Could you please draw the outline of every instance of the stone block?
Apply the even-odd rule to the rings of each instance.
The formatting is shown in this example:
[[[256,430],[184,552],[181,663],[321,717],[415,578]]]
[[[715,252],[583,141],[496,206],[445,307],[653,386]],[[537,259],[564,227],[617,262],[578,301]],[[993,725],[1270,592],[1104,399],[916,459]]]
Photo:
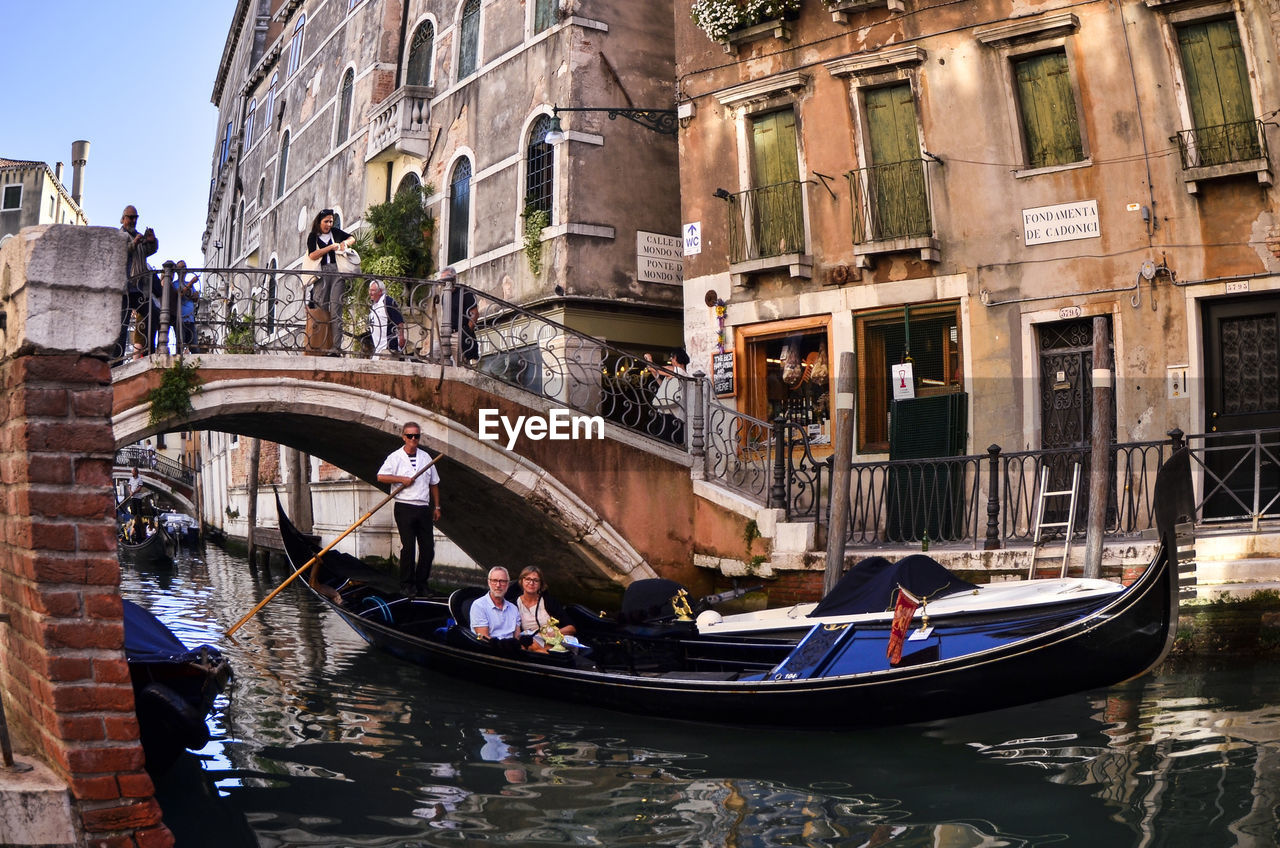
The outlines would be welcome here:
[[[22,772],[0,769],[0,846],[73,846],[79,843],[67,786],[55,777],[53,772],[42,763],[19,755],[15,760],[23,766],[31,766],[30,770]]]
[[[0,334],[0,350],[7,357],[24,348],[85,353],[105,352],[118,335],[127,241],[125,234],[115,228],[47,225],[26,228],[0,246],[0,300],[7,315],[7,326]]]

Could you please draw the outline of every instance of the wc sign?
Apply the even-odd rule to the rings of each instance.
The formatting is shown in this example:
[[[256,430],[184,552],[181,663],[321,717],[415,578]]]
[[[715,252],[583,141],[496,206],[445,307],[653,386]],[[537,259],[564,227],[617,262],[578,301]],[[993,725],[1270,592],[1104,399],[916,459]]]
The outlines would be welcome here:
[[[905,400],[914,399],[915,395],[912,363],[907,362],[891,366],[893,400]]]
[[[702,245],[701,236],[701,221],[684,224],[682,228],[684,246],[683,253],[686,256],[701,254]]]

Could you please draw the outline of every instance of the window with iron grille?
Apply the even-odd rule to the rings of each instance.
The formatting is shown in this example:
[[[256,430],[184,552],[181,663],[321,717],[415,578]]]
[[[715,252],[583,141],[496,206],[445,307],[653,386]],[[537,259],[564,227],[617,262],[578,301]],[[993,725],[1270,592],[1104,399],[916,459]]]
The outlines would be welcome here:
[[[286,183],[286,176],[290,142],[290,133],[286,130],[282,138],[280,148],[277,165],[277,174],[276,197],[277,200],[283,196]]]
[[[411,40],[409,55],[406,71],[406,84],[414,86],[426,86],[430,84],[432,63],[432,57],[434,46],[434,25],[429,21],[424,21],[415,31]]]
[[[349,134],[353,95],[354,79],[354,73],[353,69],[348,69],[343,77],[339,98],[339,110],[337,120],[337,132],[336,140],[339,145],[346,140]]]
[[[456,163],[450,181],[449,226],[447,260],[450,264],[467,258],[472,167],[469,159],[463,158]]]
[[[480,30],[480,14],[481,4],[480,0],[468,0],[464,8],[460,24],[460,37],[458,67],[458,75],[460,79],[474,73],[477,67],[478,46]]]
[[[541,115],[534,124],[530,133],[526,154],[526,182],[525,203],[526,211],[531,209],[545,212],[550,216],[552,212],[554,180],[554,147],[546,142],[546,135],[550,128],[552,121],[551,116]]]
[[[289,61],[287,71],[287,76],[291,77],[299,68],[301,63],[303,42],[303,37],[306,18],[305,13],[299,17],[291,40]]]

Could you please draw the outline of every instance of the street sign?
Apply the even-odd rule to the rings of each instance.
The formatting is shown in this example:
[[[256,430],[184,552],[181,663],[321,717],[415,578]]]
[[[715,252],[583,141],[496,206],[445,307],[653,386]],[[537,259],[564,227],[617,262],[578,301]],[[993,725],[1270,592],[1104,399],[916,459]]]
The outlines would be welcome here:
[[[694,222],[683,225],[684,249],[684,255],[688,256],[701,253],[702,244],[701,233],[701,222]]]

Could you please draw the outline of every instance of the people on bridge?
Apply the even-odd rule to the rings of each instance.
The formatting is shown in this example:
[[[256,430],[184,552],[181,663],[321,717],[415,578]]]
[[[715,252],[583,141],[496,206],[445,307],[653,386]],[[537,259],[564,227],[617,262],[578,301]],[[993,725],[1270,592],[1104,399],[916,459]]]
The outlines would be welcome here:
[[[488,571],[488,592],[474,601],[469,612],[469,619],[472,631],[481,639],[491,640],[512,639],[516,636],[520,623],[520,616],[514,604],[507,601],[505,597],[510,581],[508,571],[502,567],[494,567]]]
[[[394,515],[401,543],[400,574],[402,591],[408,596],[423,596],[429,594],[429,579],[434,557],[434,523],[441,515],[439,492],[440,477],[435,466],[431,464],[422,475],[417,473],[432,461],[426,450],[419,450],[421,427],[416,421],[409,421],[402,426],[403,446],[390,454],[377,472],[377,481],[401,486],[395,496]]]
[[[200,352],[196,340],[196,311],[199,295],[196,285],[200,279],[199,275],[193,275],[188,280],[185,260],[179,260],[175,265],[175,272],[172,285],[174,289],[174,312],[177,319],[172,322],[179,330],[179,350],[187,353],[196,354]]]
[[[395,300],[385,293],[385,289],[380,281],[374,280],[369,283],[368,290],[370,305],[368,328],[372,355],[376,356],[399,353],[404,350],[405,336],[404,318]]]
[[[450,266],[440,271],[439,279],[447,285],[454,285],[452,299],[449,308],[450,322],[454,331],[458,334],[458,348],[460,357],[457,364],[472,364],[479,360],[479,351],[476,331],[479,314],[477,299],[473,291],[468,287],[456,284],[457,277],[456,270]]]
[[[335,214],[333,209],[322,209],[314,219],[307,241],[308,259],[319,263],[319,272],[311,298],[316,307],[327,312],[330,331],[330,353],[340,353],[342,336],[342,304],[345,291],[345,281],[337,275],[336,254],[345,252],[355,241],[355,237],[335,226]]]
[[[649,370],[658,383],[656,394],[650,402],[657,416],[657,430],[655,434],[677,446],[683,446],[685,442],[685,411],[683,397],[684,378],[688,377],[687,367],[691,361],[684,348],[674,350],[668,357],[667,367],[675,376],[659,370],[650,363]],[[643,357],[647,362],[652,363],[652,356],[646,352]]]
[[[120,317],[120,330],[113,353],[127,358],[130,348],[126,346],[129,341],[129,324],[135,310],[149,319],[149,309],[152,283],[151,270],[146,260],[158,250],[158,241],[153,230],[149,227],[139,233],[137,229],[138,211],[133,205],[126,205],[121,216],[121,229],[129,238],[126,255],[125,280]]]

